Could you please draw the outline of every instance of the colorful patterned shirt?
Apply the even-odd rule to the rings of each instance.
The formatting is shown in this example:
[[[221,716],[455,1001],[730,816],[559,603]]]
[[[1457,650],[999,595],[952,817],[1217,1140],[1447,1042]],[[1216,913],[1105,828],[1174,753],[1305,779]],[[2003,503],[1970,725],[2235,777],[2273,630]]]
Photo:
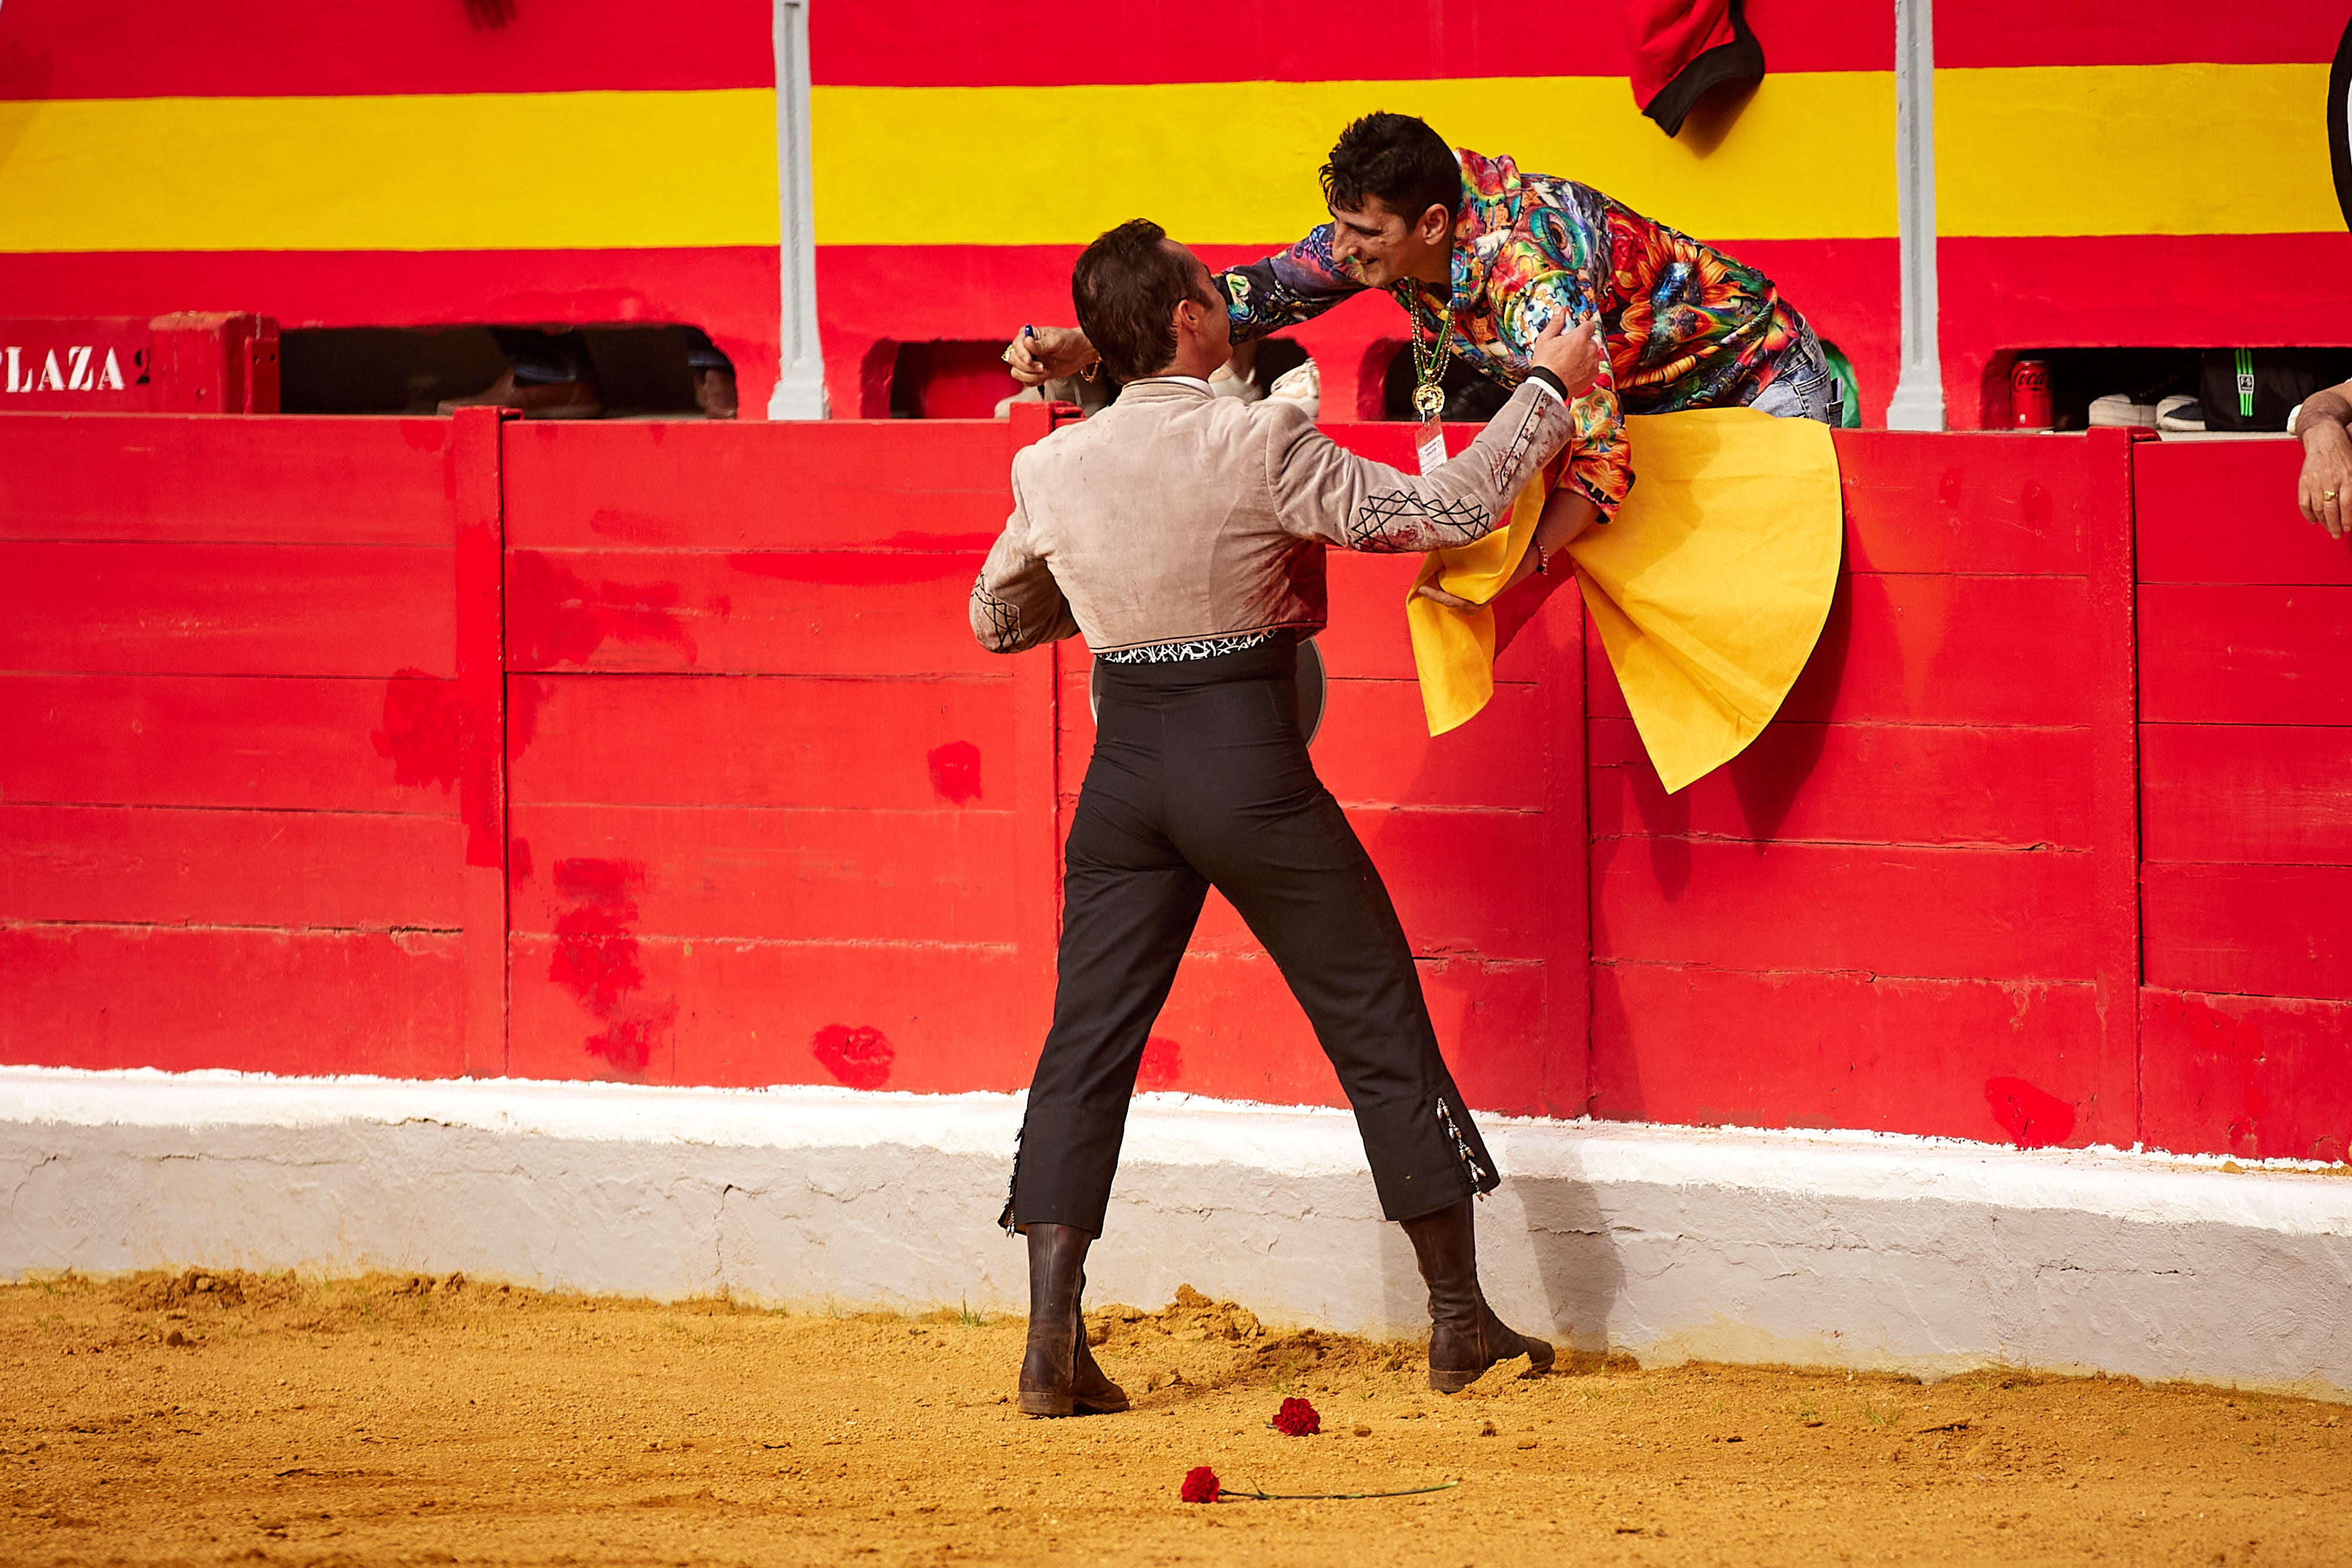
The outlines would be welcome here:
[[[1565,308],[1571,323],[1599,314],[1608,350],[1597,383],[1576,405],[1577,430],[1567,473],[1607,518],[1632,486],[1622,415],[1750,403],[1779,375],[1781,356],[1810,334],[1765,276],[1572,180],[1520,172],[1512,161],[1456,149],[1463,168],[1464,204],[1455,225],[1450,298],[1416,281],[1391,289],[1423,342],[1434,342],[1451,318],[1450,352],[1507,388],[1525,379],[1528,350],[1554,315]],[[1328,223],[1284,253],[1222,273],[1235,341],[1249,340],[1312,318],[1363,289],[1334,262]]]

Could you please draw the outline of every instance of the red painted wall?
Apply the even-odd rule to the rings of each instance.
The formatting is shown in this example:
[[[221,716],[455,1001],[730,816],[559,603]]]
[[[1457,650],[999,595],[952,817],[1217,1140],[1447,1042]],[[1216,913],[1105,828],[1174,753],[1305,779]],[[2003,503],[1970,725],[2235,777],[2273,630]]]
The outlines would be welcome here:
[[[1008,444],[1043,434],[1038,420],[745,426],[26,414],[0,425],[0,1046],[9,1062],[967,1090],[1024,1083],[1049,1008],[1060,834],[1090,747],[1080,645],[992,659],[962,625],[964,589],[1004,512]],[[1334,558],[1330,710],[1317,759],[1392,884],[1446,1045],[1475,1103],[1496,1110],[2342,1158],[2352,1129],[2352,749],[2340,674],[2352,637],[2352,567],[2293,513],[2291,444],[1843,434],[1849,570],[1822,647],[1779,721],[1730,768],[1664,796],[1574,601],[1556,598],[1503,658],[1493,711],[1439,740],[1423,734],[1401,612],[1409,561]],[[1302,1017],[1232,913],[1213,900],[1144,1067],[1147,1086],[1285,1102],[1337,1098]],[[1349,445],[1401,456],[1395,427],[1339,426]]]

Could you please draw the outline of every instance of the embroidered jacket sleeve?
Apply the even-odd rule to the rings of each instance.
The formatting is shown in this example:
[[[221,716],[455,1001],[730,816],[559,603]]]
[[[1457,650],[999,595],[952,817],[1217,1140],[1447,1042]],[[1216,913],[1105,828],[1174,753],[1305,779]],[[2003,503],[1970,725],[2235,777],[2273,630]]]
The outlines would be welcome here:
[[[1334,262],[1330,250],[1331,226],[1325,223],[1287,250],[1258,261],[1226,269],[1216,277],[1227,298],[1233,341],[1237,343],[1260,339],[1276,330],[1307,320],[1361,291],[1364,286],[1345,276]]]
[[[1013,653],[1076,634],[1077,628],[1066,601],[1045,560],[1030,550],[1030,523],[1022,503],[1017,463],[1012,478],[1015,507],[1005,527],[990,549],[970,595],[969,614],[973,633],[982,646],[994,653]]]
[[[1364,552],[1425,552],[1475,542],[1496,528],[1529,476],[1570,441],[1573,427],[1570,410],[1551,389],[1534,382],[1524,383],[1465,451],[1426,476],[1412,475],[1349,452],[1320,433],[1302,410],[1261,404],[1255,416],[1271,422],[1266,475],[1282,528],[1293,535]]]
[[[1604,354],[1595,383],[1573,403],[1574,449],[1563,475],[1595,506],[1604,522],[1612,518],[1631,488],[1632,474],[1621,406],[1610,359]],[[1510,351],[1522,361],[1552,318],[1564,311],[1571,327],[1595,313],[1597,302],[1588,281],[1568,268],[1554,267],[1520,278],[1501,301],[1497,313],[1498,334]]]

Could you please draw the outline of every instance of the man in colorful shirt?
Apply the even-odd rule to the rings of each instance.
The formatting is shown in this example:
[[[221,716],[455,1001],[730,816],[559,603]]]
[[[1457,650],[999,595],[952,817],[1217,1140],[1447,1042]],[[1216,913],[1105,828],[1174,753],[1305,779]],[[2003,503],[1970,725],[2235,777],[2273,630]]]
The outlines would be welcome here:
[[[1576,405],[1577,435],[1521,573],[1543,570],[1543,559],[1591,523],[1612,516],[1633,484],[1622,416],[1731,405],[1842,423],[1841,392],[1814,333],[1763,275],[1576,182],[1520,172],[1511,160],[1451,149],[1423,120],[1374,112],[1347,127],[1320,173],[1332,219],[1284,253],[1219,274],[1236,341],[1247,341],[1310,319],[1368,287],[1388,290],[1411,316],[1421,380],[1433,382],[1447,353],[1512,389],[1527,375],[1528,351],[1553,316],[1600,317],[1607,352],[1600,381]],[[1073,373],[1093,361],[1092,349],[1076,330],[1045,329],[1016,340],[1005,357],[1025,382]]]

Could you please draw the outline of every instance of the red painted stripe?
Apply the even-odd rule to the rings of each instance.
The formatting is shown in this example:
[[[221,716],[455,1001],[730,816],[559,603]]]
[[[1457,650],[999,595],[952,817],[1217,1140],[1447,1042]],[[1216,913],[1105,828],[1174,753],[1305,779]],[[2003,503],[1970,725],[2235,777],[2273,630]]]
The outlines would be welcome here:
[[[401,1078],[441,1078],[461,1073],[459,936],[435,932],[309,932],[0,925],[0,970],[11,977],[0,990],[0,1059],[9,1062],[99,1069],[152,1067],[176,1071],[215,1068],[287,1074],[367,1073]]]
[[[37,674],[0,674],[0,732],[12,739],[0,752],[0,800],[25,802],[392,812],[444,817],[457,814],[447,770],[433,767],[436,714],[447,711],[444,682],[434,680]]]
[[[242,310],[273,317],[285,328],[561,323],[680,323],[702,326],[735,362],[744,415],[759,418],[772,390],[778,352],[779,256],[772,246],[688,249],[425,252],[166,252],[0,255],[0,296],[10,314],[27,317],[149,316],[181,310]]]
[[[2140,995],[2146,1056],[2146,1139],[2154,1147],[2174,1151],[2229,1153],[2249,1157],[2343,1161],[2352,1158],[2352,1003],[2146,990]]]
[[[1050,975],[1009,947],[954,947],[926,944],[719,942],[633,936],[625,914],[614,909],[616,932],[579,945],[626,956],[604,975],[611,982],[602,994],[552,978],[566,954],[562,938],[519,935],[512,941],[513,1013],[510,1071],[540,1079],[617,1079],[732,1086],[845,1082],[820,1053],[829,1030],[871,1032],[852,1047],[850,1074],[856,1087],[948,1092],[1025,1086],[1050,1008]]]
[[[2147,984],[2183,990],[2352,999],[2352,921],[2344,916],[2352,904],[2352,865],[2208,865],[2149,864],[2142,870]]]
[[[455,627],[449,549],[294,545],[0,544],[0,669],[96,673],[388,677],[395,674],[451,674]]]
[[[2134,451],[2134,489],[2139,580],[2149,583],[2296,584],[2352,585],[2352,550],[2303,517],[2296,507],[2296,486],[2303,458],[2301,445],[2292,440],[2142,443]]]
[[[555,5],[505,0],[385,0],[362,6],[322,6],[301,0],[245,0],[232,7],[189,7],[161,0],[8,0],[5,47],[0,47],[0,99],[562,91],[584,89],[765,88],[775,82],[769,6],[761,0],[686,0],[664,6],[657,20],[626,0],[570,0]]]
[[[2086,853],[1713,841],[1681,839],[1597,840],[1591,852],[1595,956],[1761,970],[1849,970],[1903,977],[2040,979],[2088,978],[2095,968],[2092,857]]]
[[[1998,1142],[2011,1138],[1986,1092],[1990,1081],[2018,1078],[2066,1104],[2075,1113],[2065,1144],[2113,1141],[2129,1124],[2130,1106],[2107,1107],[2095,1099],[2086,1068],[2098,1040],[2099,1020],[2092,985],[1878,978],[1853,974],[1751,973],[1691,966],[1603,963],[1594,969],[1593,1113],[1610,1118],[1706,1124],[1861,1128]]]
[[[2182,0],[2154,0],[2120,13],[2111,0],[1942,0],[1936,10],[1936,64],[1942,68],[2027,66],[2324,62],[2332,59],[2346,22],[2340,9],[2295,0],[2220,7]]]
[[[2052,727],[2084,726],[2092,717],[2088,679],[2095,649],[2084,580],[2054,577],[1891,576],[1853,572],[1842,578],[1815,653],[1782,706],[1780,716],[1792,720]],[[1630,716],[1596,632],[1587,643],[1592,712],[1599,716]]]
[[[514,811],[513,832],[530,845],[531,873],[514,880],[514,927],[519,932],[551,935],[583,903],[562,872],[566,862],[600,861],[634,866],[629,898],[638,910],[635,928],[662,936],[823,941],[1004,943],[1014,936],[1013,895],[1022,869],[1013,845],[1018,826],[1010,810],[946,805],[919,810],[787,810],[702,807],[542,806],[523,802]]]
[[[1010,511],[1008,428],[996,422],[844,421],[781,423],[749,429],[698,423],[526,423],[507,434],[509,540],[520,549],[699,549],[725,552],[826,551],[887,546],[902,558],[901,573],[927,573],[940,562],[908,558],[906,552],[984,552]],[[780,559],[746,569],[782,580],[854,581],[816,563]],[[787,492],[796,498],[793,509],[778,509],[775,498]]]
[[[2113,503],[2105,489],[2113,478],[2085,439],[2055,438],[2032,443],[1992,437],[1958,439],[1943,434],[1874,431],[1840,433],[1837,441],[1848,570],[1857,572],[2078,574],[2085,570],[2084,520],[2099,505]]]
[[[2000,425],[2008,415],[2008,354],[2038,349],[2134,345],[2157,347],[2339,346],[2347,338],[2343,313],[2314,308],[2308,277],[2352,276],[2352,233],[2326,234],[1996,238],[1972,237],[1939,239],[1938,309],[1948,423],[1954,431]],[[2320,106],[2314,103],[2313,147],[2321,136]]]
[[[1674,795],[1665,794],[1629,718],[1592,720],[1591,832],[1596,837],[1723,838],[1750,841],[2089,849],[2089,733],[2083,729],[1999,729],[1958,726],[1893,726],[1775,722],[1734,761]]]
[[[1040,0],[921,0],[894,6],[835,5],[811,8],[812,65],[819,84],[905,86],[1265,80],[1405,80],[1445,78],[1628,74],[1630,59],[1622,24],[1612,12],[1533,13],[1502,0],[1456,0],[1436,6],[1415,0],[1375,0],[1340,14],[1256,0],[1207,13],[1168,0],[1147,0],[1090,11],[1077,26],[1068,11]],[[1807,5],[1796,0],[1750,0],[1747,12],[1774,71],[1890,70],[1893,57],[1892,11],[1863,0]]]
[[[706,673],[1003,676],[1008,672],[972,638],[964,605],[982,556],[979,551],[546,551],[516,549],[507,560],[509,668],[518,670],[696,671]],[[936,520],[934,509],[912,503],[868,513],[873,522]],[[840,515],[812,504],[810,520]],[[1001,528],[1003,507],[991,510]]]
[[[2141,717],[2150,722],[2203,724],[2352,725],[2352,685],[2342,677],[2352,665],[2352,585],[2305,587],[2158,585],[2140,589]]]
[[[2144,852],[2149,862],[2352,865],[2352,727],[2237,727],[2158,724],[2141,727]]]
[[[0,907],[22,921],[451,930],[460,923],[457,874],[463,848],[455,824],[445,819],[411,815],[17,805],[0,806]]]
[[[1068,277],[1080,246],[964,246],[919,251],[892,246],[820,246],[816,274],[830,394],[835,412],[880,416],[887,410],[887,373],[898,343],[944,340],[1003,342],[1024,322],[1068,324],[1073,319]],[[1866,419],[1881,421],[1899,368],[1899,256],[1895,240],[1746,240],[1732,236],[1703,236],[1768,274],[1818,329],[1852,357],[1862,387]],[[1403,316],[1385,299],[1367,298],[1347,304],[1289,334],[1318,356],[1324,375],[1326,420],[1334,423],[1366,416],[1356,400],[1368,352],[1374,380],[1405,336]],[[1202,246],[1198,253],[1214,267],[1256,258],[1265,247]]]
[[[993,807],[1011,782],[1014,691],[1009,677],[992,680],[751,679],[590,674],[510,678],[509,749],[516,755],[510,783],[517,808],[557,803],[930,809],[942,803],[947,791],[933,772],[930,755],[944,746],[971,745],[981,803]]]
[[[449,545],[451,539],[449,428],[446,421],[335,418],[251,420],[179,415],[23,415],[0,416],[0,539],[217,542]],[[338,497],[331,515],[319,507],[320,496]]]

